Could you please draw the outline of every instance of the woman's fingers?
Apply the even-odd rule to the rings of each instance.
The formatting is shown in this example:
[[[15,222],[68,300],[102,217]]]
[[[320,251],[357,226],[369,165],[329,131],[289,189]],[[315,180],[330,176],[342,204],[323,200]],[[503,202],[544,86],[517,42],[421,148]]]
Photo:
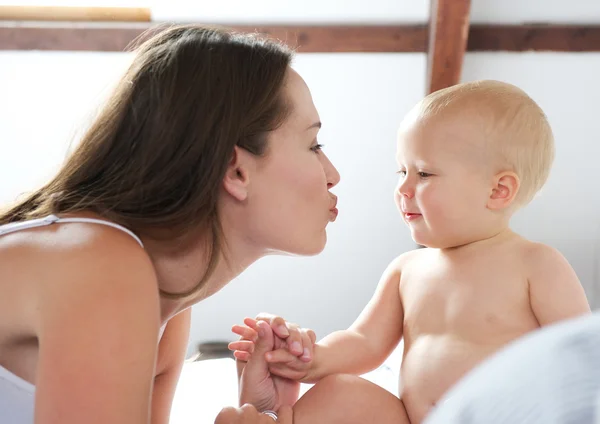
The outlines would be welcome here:
[[[281,317],[272,314],[264,313],[260,313],[255,319],[267,322],[270,325],[274,332],[279,338],[284,339],[288,338],[290,334],[288,326],[285,320]]]

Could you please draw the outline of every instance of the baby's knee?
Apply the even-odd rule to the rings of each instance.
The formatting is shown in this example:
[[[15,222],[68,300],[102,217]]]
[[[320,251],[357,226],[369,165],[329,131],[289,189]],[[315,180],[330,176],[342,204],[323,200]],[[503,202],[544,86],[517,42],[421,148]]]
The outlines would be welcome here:
[[[341,423],[345,424],[364,423],[374,420],[379,423],[409,423],[401,401],[395,396],[378,386],[358,376],[343,374],[327,376],[321,380],[299,400],[294,409],[295,423],[300,424],[308,423],[313,424],[336,424]]]
[[[365,380],[357,376],[348,374],[334,374],[325,377],[315,384],[313,390],[317,391],[323,394],[329,394],[329,396],[337,396],[345,398],[353,391],[360,390],[360,387],[364,385]]]
[[[353,405],[357,404],[356,396],[360,396],[360,391],[356,387],[359,383],[359,377],[343,374],[326,376],[316,383],[294,406],[294,422],[300,424],[310,423],[311,424],[319,424],[323,423],[332,424],[345,423],[343,424],[354,423],[350,418],[355,414],[351,411]]]
[[[384,389],[356,375],[344,374],[335,374],[322,378],[311,390],[312,398],[318,398],[326,401],[331,404],[340,404],[347,405],[353,402],[361,403],[362,399],[377,395]]]

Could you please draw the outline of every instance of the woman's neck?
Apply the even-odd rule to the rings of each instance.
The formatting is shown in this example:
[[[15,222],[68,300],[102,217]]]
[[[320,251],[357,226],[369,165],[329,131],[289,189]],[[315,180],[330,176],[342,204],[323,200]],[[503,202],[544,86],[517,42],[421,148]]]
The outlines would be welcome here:
[[[187,308],[215,294],[264,254],[257,251],[238,240],[234,242],[230,242],[219,251],[215,266],[209,276],[198,289],[194,291],[188,296],[180,298],[161,297],[161,322],[163,323]],[[210,250],[205,243],[197,243],[185,251],[174,254],[161,253],[159,248],[153,248],[153,241],[144,241],[145,245],[153,263],[161,291],[174,294],[188,292],[198,286],[208,269]]]

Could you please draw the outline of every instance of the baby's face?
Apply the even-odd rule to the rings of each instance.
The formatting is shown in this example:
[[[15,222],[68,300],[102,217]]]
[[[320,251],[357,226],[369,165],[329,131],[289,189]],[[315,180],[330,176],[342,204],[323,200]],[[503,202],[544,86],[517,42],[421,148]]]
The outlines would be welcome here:
[[[398,134],[397,149],[397,159],[399,179],[395,192],[396,204],[411,232],[413,239],[419,244],[430,247],[445,248],[459,246],[475,240],[485,231],[486,219],[490,213],[486,207],[492,188],[492,173],[484,154],[483,140],[478,139],[478,134],[468,122],[454,117],[448,117],[402,124]]]

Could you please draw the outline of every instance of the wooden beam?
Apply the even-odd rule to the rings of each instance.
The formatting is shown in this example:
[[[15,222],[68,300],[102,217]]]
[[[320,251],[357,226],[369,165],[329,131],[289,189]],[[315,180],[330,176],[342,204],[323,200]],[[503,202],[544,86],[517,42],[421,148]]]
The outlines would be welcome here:
[[[470,0],[431,0],[431,10],[429,28],[428,57],[427,64],[427,94],[456,84],[460,81],[464,55],[466,50],[469,31]]]
[[[471,25],[467,47],[467,51],[511,51],[515,52],[530,51],[588,52],[600,52],[600,25],[565,25],[543,24],[530,24],[526,25]]]
[[[149,8],[119,7],[91,7],[69,6],[26,6],[0,5],[0,20],[19,21],[96,21],[147,22],[151,21],[151,12]]]
[[[323,53],[346,52],[379,52],[388,53],[427,52],[428,34],[426,25],[380,26],[275,26],[235,26],[236,30],[268,34],[289,44],[299,52]],[[105,23],[33,23],[0,21],[0,50],[47,50],[70,51],[123,51],[137,37],[149,30],[156,29],[156,24],[146,23],[109,24]],[[486,51],[514,51],[600,52],[600,25],[552,25],[548,24],[514,25],[481,25],[475,24],[470,26],[467,51],[477,52]]]
[[[321,53],[344,52],[424,52],[427,42],[427,28],[423,25],[395,26],[283,26],[279,25],[265,26],[235,26],[226,26],[240,32],[257,32],[283,41],[299,52]],[[137,37],[147,34],[148,30],[157,30],[157,24],[106,24],[76,23],[48,24],[12,22],[0,22],[0,50],[40,50],[85,51],[123,51]]]

